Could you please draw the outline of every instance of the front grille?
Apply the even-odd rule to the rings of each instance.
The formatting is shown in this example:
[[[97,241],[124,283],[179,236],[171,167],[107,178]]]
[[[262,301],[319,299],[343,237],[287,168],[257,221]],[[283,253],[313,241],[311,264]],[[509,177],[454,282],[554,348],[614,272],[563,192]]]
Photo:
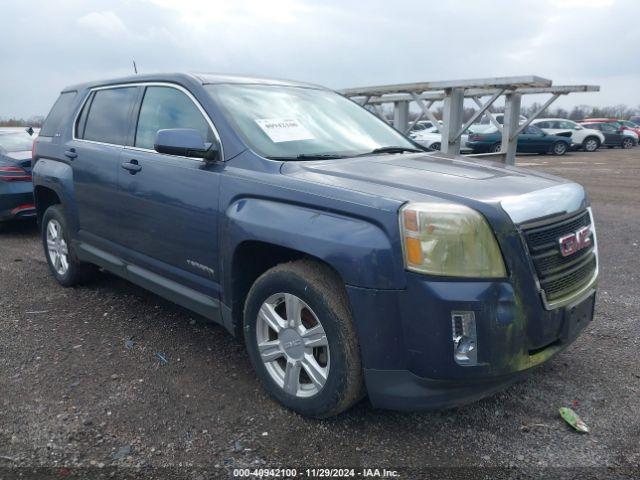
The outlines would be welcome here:
[[[559,238],[574,233],[582,227],[591,225],[591,219],[589,211],[585,210],[574,216],[540,226],[528,228],[525,227],[523,231],[528,250],[533,262],[538,280],[547,301],[551,302],[568,297],[573,293],[578,291],[591,280],[597,267],[596,250],[594,234],[590,235],[591,245],[565,257],[561,255],[559,245]]]

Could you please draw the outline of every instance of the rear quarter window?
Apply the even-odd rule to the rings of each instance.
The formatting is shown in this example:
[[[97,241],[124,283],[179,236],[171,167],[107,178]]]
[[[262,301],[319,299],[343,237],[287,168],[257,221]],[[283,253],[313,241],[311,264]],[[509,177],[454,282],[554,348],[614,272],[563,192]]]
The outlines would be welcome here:
[[[59,133],[64,126],[64,122],[70,113],[74,100],[77,94],[77,91],[70,91],[61,93],[48,115],[43,125],[39,135],[45,137],[51,137]]]

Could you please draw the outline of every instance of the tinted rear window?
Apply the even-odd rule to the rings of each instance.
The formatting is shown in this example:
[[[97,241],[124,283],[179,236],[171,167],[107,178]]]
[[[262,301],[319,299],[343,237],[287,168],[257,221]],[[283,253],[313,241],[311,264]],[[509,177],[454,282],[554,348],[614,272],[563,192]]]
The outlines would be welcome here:
[[[124,145],[127,138],[130,111],[135,100],[137,87],[123,87],[96,91],[87,116],[83,139],[113,144]]]
[[[60,132],[60,129],[65,125],[62,125],[63,120],[65,120],[71,109],[73,101],[77,93],[76,91],[71,91],[69,92],[65,92],[61,94],[53,106],[46,119],[41,129],[40,136],[51,137]]]

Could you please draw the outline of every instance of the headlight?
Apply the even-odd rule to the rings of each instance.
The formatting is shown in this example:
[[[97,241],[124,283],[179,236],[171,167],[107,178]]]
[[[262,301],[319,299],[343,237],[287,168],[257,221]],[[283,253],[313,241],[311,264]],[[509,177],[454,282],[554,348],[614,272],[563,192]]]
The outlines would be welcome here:
[[[463,205],[443,203],[409,203],[400,210],[400,223],[406,267],[412,271],[433,275],[459,277],[489,278],[506,277],[506,271],[501,252],[493,232],[483,216],[478,212]]]

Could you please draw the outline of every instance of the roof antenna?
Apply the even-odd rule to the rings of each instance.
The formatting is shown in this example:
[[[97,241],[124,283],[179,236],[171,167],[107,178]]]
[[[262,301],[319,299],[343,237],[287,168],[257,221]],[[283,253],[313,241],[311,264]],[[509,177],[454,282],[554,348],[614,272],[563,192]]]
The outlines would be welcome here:
[[[138,73],[137,66],[135,60],[133,60],[133,65],[134,71],[137,76]]]

